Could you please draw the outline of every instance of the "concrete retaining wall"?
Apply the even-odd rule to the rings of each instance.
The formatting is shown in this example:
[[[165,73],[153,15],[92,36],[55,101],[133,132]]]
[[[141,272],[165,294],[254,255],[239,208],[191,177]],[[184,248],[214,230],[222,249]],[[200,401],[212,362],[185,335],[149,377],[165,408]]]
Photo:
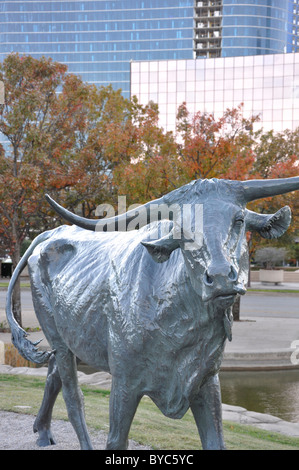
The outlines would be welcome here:
[[[284,272],[284,282],[289,283],[293,283],[291,282],[298,283],[299,283],[299,272],[285,271]],[[255,282],[259,282],[259,271],[251,271],[250,275],[251,277],[251,281]]]

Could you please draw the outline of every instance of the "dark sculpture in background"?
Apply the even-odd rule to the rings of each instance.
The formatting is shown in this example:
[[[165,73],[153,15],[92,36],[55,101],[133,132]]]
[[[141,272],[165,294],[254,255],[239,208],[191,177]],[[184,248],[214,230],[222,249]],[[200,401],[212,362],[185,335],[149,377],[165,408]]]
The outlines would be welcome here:
[[[110,428],[106,449],[126,449],[129,429],[139,402],[143,395],[148,395],[166,416],[180,419],[190,407],[195,419],[204,449],[223,449],[221,397],[218,376],[226,340],[232,337],[232,306],[237,296],[245,294],[248,272],[248,258],[246,231],[257,231],[265,238],[279,237],[285,232],[291,221],[290,209],[286,206],[273,215],[258,214],[245,209],[248,201],[299,190],[299,177],[285,179],[243,181],[213,180],[197,180],[139,208],[111,219],[88,220],[70,213],[48,197],[49,204],[74,226],[63,226],[38,236],[23,257],[13,274],[7,295],[7,316],[11,329],[13,342],[24,357],[39,364],[49,360],[49,369],[43,402],[33,429],[39,433],[38,443],[43,446],[55,443],[50,428],[52,409],[58,393],[62,388],[70,420],[77,434],[82,449],[92,448],[84,417],[83,403],[76,374],[76,357],[99,370],[110,372],[112,376],[110,403]],[[41,327],[53,350],[45,352],[39,350],[26,338],[26,334],[15,321],[11,307],[11,295],[16,279],[28,261],[34,306]]]

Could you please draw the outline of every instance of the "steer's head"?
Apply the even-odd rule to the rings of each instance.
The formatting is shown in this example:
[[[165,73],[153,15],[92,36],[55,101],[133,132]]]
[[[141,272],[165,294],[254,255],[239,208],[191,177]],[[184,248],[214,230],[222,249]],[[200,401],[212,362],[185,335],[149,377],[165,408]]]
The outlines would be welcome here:
[[[113,218],[97,220],[90,220],[79,217],[64,209],[47,196],[48,201],[65,219],[77,225],[90,230],[125,230],[137,228],[133,221],[139,213],[138,224],[142,219],[144,225],[163,217],[172,219],[172,230],[158,239],[142,242],[145,247],[156,262],[166,262],[174,250],[181,249],[192,285],[204,301],[213,301],[226,308],[233,304],[236,294],[245,294],[248,274],[248,253],[246,239],[246,232],[255,230],[266,238],[277,238],[286,231],[291,221],[291,212],[288,206],[281,209],[274,214],[257,214],[246,209],[246,204],[253,200],[285,193],[299,189],[299,177],[274,180],[252,180],[243,182],[223,180],[197,180],[178,189],[157,200],[148,203],[134,210]]]
[[[224,307],[232,305],[237,294],[245,295],[248,278],[248,252],[246,238],[247,231],[258,231],[264,238],[275,238],[281,236],[287,229],[291,221],[291,212],[288,206],[283,208],[273,215],[261,215],[250,211],[245,208],[246,202],[262,196],[259,192],[246,191],[246,183],[214,179],[210,180],[196,181],[189,185],[189,190],[185,191],[180,206],[180,210],[176,211],[173,196],[178,196],[179,191],[171,193],[165,197],[170,207],[174,207],[174,225],[171,233],[157,240],[143,243],[155,260],[162,262],[168,259],[172,251],[181,248],[191,282],[194,288],[204,301],[213,301]]]

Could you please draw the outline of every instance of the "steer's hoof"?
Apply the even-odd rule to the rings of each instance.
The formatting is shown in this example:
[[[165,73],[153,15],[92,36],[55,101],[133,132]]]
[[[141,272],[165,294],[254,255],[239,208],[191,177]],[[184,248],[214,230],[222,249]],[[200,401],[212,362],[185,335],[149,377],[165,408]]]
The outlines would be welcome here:
[[[52,435],[51,431],[39,431],[39,436],[36,442],[39,447],[46,447],[52,445],[56,445],[56,442]]]

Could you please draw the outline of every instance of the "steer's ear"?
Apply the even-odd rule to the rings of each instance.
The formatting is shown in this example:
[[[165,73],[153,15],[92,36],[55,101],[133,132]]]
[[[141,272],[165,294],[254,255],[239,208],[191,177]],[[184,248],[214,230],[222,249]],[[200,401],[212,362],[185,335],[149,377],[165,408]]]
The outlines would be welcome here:
[[[277,238],[281,236],[285,233],[289,226],[291,222],[291,211],[289,206],[285,206],[277,211],[275,214],[258,214],[252,211],[246,210],[245,218],[246,226],[246,230],[251,231],[257,231],[262,237],[270,239]]]
[[[156,262],[160,263],[164,262],[168,260],[171,254],[175,249],[179,248],[179,240],[175,239],[171,236],[167,235],[167,236],[159,239],[152,242],[141,242],[143,246],[147,249],[149,253]]]

